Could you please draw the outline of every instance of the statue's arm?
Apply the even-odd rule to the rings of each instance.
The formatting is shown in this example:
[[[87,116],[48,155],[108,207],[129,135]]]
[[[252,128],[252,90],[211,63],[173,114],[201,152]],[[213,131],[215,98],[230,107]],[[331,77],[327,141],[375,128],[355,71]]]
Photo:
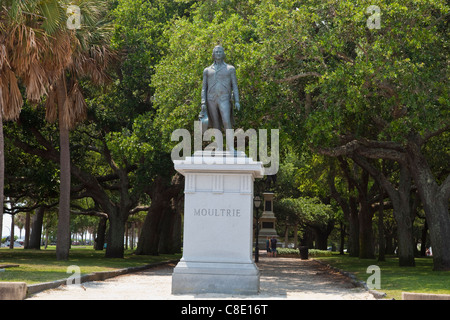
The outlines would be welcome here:
[[[201,106],[206,105],[207,95],[207,69],[204,69],[203,74],[203,81],[201,95]]]
[[[236,69],[233,67],[231,71],[231,80],[233,93],[235,105],[238,110],[240,109],[240,108],[239,92],[237,82]]]

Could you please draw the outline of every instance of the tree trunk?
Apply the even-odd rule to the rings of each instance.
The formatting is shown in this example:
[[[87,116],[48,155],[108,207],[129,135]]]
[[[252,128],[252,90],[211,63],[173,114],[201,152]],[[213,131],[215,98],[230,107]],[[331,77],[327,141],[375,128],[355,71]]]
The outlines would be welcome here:
[[[448,209],[448,203],[450,191],[450,175],[439,187],[424,156],[421,154],[419,146],[413,142],[408,143],[408,164],[412,175],[417,186],[424,209],[430,234],[430,239],[433,256],[434,270],[450,270],[450,217]]]
[[[315,228],[314,229],[315,237],[316,241],[315,245],[316,249],[323,250],[327,250],[327,244],[328,234],[322,230]]]
[[[379,214],[378,217],[378,240],[379,244],[378,261],[385,261],[386,244],[385,243],[384,222],[384,206],[383,204],[384,200],[382,196],[380,196]],[[383,190],[380,186],[380,195],[383,194]]]
[[[411,178],[408,169],[403,165],[401,165],[400,172],[400,177],[398,190],[390,197],[393,204],[394,212],[394,217],[397,223],[398,239],[398,244],[399,266],[415,266],[414,253],[413,223],[414,214],[411,213],[410,201],[411,183]]]
[[[312,230],[314,231],[316,243],[315,244],[315,248],[321,250],[327,250],[327,244],[328,238],[330,234],[333,230],[334,229],[335,221],[333,220],[329,220],[325,225],[317,226],[311,226]]]
[[[388,190],[393,206],[393,211],[397,226],[398,250],[399,262],[399,266],[415,266],[414,251],[413,224],[414,215],[411,211],[410,203],[411,179],[408,169],[403,165],[401,165],[400,172],[399,186],[397,190],[394,189]]]
[[[124,258],[124,244],[125,226],[125,222],[123,217],[124,216],[120,214],[119,209],[115,209],[115,212],[112,214],[108,214],[109,220],[109,229],[107,245],[105,256],[107,258]]]
[[[152,188],[149,192],[151,199],[151,205],[142,227],[141,235],[140,235],[136,251],[136,254],[141,255],[159,255],[159,250],[163,217],[166,214],[168,214],[174,209],[170,201],[179,194],[179,184],[166,185],[165,181],[161,177],[157,177],[154,182]]]
[[[359,252],[359,258],[364,259],[371,259],[375,258],[374,253],[374,244],[372,222],[372,218],[373,214],[370,212],[369,207],[367,201],[360,201],[359,220],[359,236],[360,234],[359,241],[360,245]]]
[[[175,253],[181,253],[182,251],[182,236],[181,238],[182,230],[182,219],[181,214],[178,210],[175,214],[173,222],[172,245],[172,251]]]
[[[290,241],[288,240],[289,234],[289,226],[287,222],[289,221],[286,220],[285,230],[284,235],[284,240],[285,246],[287,249],[288,242]],[[257,241],[259,242],[259,238]]]
[[[409,208],[409,204],[407,204],[407,208],[403,206],[394,211],[394,215],[396,216],[397,226],[398,246],[399,266],[415,266],[414,252],[413,229],[413,223],[411,217]]]
[[[421,243],[420,256],[425,257],[426,255],[426,243],[428,230],[428,226],[425,218],[424,226],[422,230],[421,241]]]
[[[339,249],[340,255],[344,255],[345,237],[346,232],[345,231],[345,223],[344,225],[343,221],[340,221],[340,247]]]
[[[160,234],[160,240],[158,246],[158,253],[163,254],[172,254],[176,252],[173,249],[173,241],[174,224],[175,212],[169,208],[166,208],[161,221],[159,230]]]
[[[0,244],[1,244],[3,225],[3,220],[4,194],[4,190],[5,168],[4,147],[3,121],[3,113],[0,109]]]
[[[411,178],[410,174],[407,168],[404,164],[400,164],[400,175],[398,188],[396,189],[380,170],[377,169],[366,160],[355,156],[354,161],[365,170],[370,173],[377,182],[388,194],[393,206],[394,216],[397,226],[399,265],[402,266],[415,266],[414,256],[413,223],[414,213],[412,213],[410,206]]]
[[[359,238],[360,230],[358,212],[356,200],[354,197],[350,197],[349,202],[350,210],[349,212],[350,214],[348,218],[349,225],[348,248],[348,252],[350,256],[355,257],[359,256],[360,249]]]
[[[36,210],[34,217],[33,215],[31,231],[29,247],[29,249],[33,249],[40,250],[42,232],[42,228],[45,211],[45,208],[42,206]]]
[[[28,249],[29,248],[30,232],[30,224],[31,216],[30,212],[27,212],[26,214],[25,231],[24,245],[24,249]]]
[[[131,226],[131,241],[130,246],[132,251],[134,249],[135,237],[136,230],[135,229],[135,223],[133,222]]]
[[[160,221],[161,221],[164,210],[162,205],[156,201],[152,201],[152,203],[143,225],[141,235],[140,235],[136,251],[136,255],[158,255],[160,233],[159,230]]]
[[[375,258],[374,253],[374,243],[372,223],[373,214],[370,210],[368,200],[368,195],[367,186],[368,188],[369,175],[367,171],[363,171],[360,185],[358,189],[358,193],[359,211],[358,215],[359,223],[359,240],[360,245],[359,252],[359,258],[366,259],[371,259]]]
[[[347,250],[350,256],[359,256],[359,228],[358,215],[356,203],[356,199],[352,196],[349,196],[348,202],[340,195],[335,186],[335,178],[334,167],[332,167],[329,174],[328,181],[330,189],[331,196],[337,201],[344,213],[344,218],[348,221],[349,225],[348,243]],[[344,227],[341,222],[341,253],[344,254],[344,248],[345,234],[343,234]],[[344,175],[346,176],[349,193],[351,193],[354,188],[353,184],[348,175]],[[343,161],[340,166],[345,169]]]
[[[297,249],[298,247],[298,225],[296,222],[294,225],[294,239],[293,244],[294,242],[294,248]]]
[[[352,196],[355,190],[358,186],[358,183],[351,173],[348,162],[342,157],[337,157],[341,168],[347,181],[349,197],[348,203],[349,207],[348,214],[349,229],[348,248],[349,255],[353,257],[358,257],[360,254],[360,232],[361,234],[360,225],[360,220],[358,206],[356,197]]]
[[[11,214],[11,218],[10,233],[10,243],[9,248],[12,249],[14,248],[14,244],[15,240],[14,241],[15,236],[14,231],[15,231],[14,216],[15,215]]]
[[[107,223],[107,218],[105,217],[100,217],[99,220],[97,230],[97,235],[95,241],[95,245],[94,249],[97,250],[103,250],[105,242],[106,227]]]
[[[64,121],[67,110],[65,110],[66,92],[64,76],[63,74],[57,82],[57,94],[59,113],[60,148],[60,188],[59,209],[57,231],[56,256],[57,260],[67,260],[69,256],[70,242],[70,186],[71,182],[70,161],[69,134],[68,126]]]
[[[397,196],[392,199],[394,210],[394,217],[397,223],[398,239],[398,244],[399,266],[415,266],[414,253],[413,224],[413,220],[414,216],[411,212],[410,203],[411,178],[407,168],[401,164],[399,186]]]
[[[127,250],[128,250],[129,234],[128,222],[125,222],[125,242],[124,249]]]
[[[430,234],[430,240],[432,248],[434,266],[434,270],[450,270],[450,218],[448,212],[448,207],[440,201],[436,201],[434,202],[428,201],[428,203],[424,204],[424,208],[427,213],[427,218]]]

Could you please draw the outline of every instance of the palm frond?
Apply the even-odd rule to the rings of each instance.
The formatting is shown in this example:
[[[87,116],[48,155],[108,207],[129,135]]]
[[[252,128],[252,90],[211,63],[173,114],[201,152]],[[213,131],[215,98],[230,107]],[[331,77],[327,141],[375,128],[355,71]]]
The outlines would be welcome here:
[[[3,44],[1,44],[0,47],[0,71],[4,66],[9,67],[10,67],[8,59],[8,55],[6,46]]]
[[[0,103],[2,114],[5,120],[15,120],[18,118],[23,102],[22,95],[19,88],[17,79],[13,71],[9,68],[3,68],[0,73]]]
[[[57,94],[55,89],[52,85],[49,89],[48,95],[46,99],[45,105],[46,113],[46,120],[51,123],[55,123],[58,118],[58,117]]]
[[[86,119],[87,113],[87,106],[83,95],[80,89],[78,82],[75,83],[67,96],[64,107],[65,109],[63,120],[66,126],[70,129],[74,128],[77,123]]]
[[[49,85],[45,70],[42,66],[38,61],[34,61],[34,63],[31,63],[30,67],[24,81],[26,87],[27,99],[32,102],[39,102],[42,96],[47,95],[47,89]]]
[[[7,107],[3,106],[3,113],[5,120],[16,120],[19,116],[23,103],[22,95],[19,88],[17,79],[14,73],[9,68],[8,72],[9,76],[9,103]]]
[[[43,21],[42,27],[48,34],[52,35],[63,27],[65,22],[67,19],[64,8],[60,5],[60,1],[54,0],[46,1],[40,1],[38,8],[39,11],[44,18],[44,23]]]

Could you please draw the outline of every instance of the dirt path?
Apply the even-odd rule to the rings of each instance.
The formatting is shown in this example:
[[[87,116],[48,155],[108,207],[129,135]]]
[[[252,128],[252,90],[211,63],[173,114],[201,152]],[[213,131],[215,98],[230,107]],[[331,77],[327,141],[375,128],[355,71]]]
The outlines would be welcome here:
[[[304,260],[280,257],[274,258],[261,257],[258,266],[260,270],[260,291],[258,295],[247,296],[220,294],[171,295],[171,281],[172,271],[175,264],[153,268],[140,272],[121,276],[102,281],[87,282],[80,285],[63,286],[57,289],[49,290],[38,293],[28,299],[33,300],[77,300],[81,299],[88,300],[113,300],[117,299],[128,300],[174,299],[178,300],[191,299],[304,299],[319,300],[323,299],[332,300],[340,299],[349,300],[374,300],[373,295],[361,288],[355,287],[346,277],[327,268],[312,260]]]

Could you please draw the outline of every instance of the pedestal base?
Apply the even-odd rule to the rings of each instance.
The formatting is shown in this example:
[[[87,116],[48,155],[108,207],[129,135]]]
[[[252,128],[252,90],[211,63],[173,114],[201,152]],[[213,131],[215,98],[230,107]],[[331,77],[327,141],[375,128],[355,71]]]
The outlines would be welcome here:
[[[254,263],[242,264],[241,263],[193,262],[180,261],[174,270],[172,277],[172,294],[190,294],[213,293],[218,293],[250,295],[259,293],[260,282],[259,271]]]
[[[237,294],[255,294],[259,292],[259,271],[252,259],[253,201],[253,183],[255,178],[263,177],[263,164],[246,157],[244,153],[216,152],[196,152],[193,157],[188,157],[184,160],[174,161],[176,170],[185,176],[184,234],[183,239],[183,257],[175,268],[172,277],[172,294],[179,294],[218,293]]]

